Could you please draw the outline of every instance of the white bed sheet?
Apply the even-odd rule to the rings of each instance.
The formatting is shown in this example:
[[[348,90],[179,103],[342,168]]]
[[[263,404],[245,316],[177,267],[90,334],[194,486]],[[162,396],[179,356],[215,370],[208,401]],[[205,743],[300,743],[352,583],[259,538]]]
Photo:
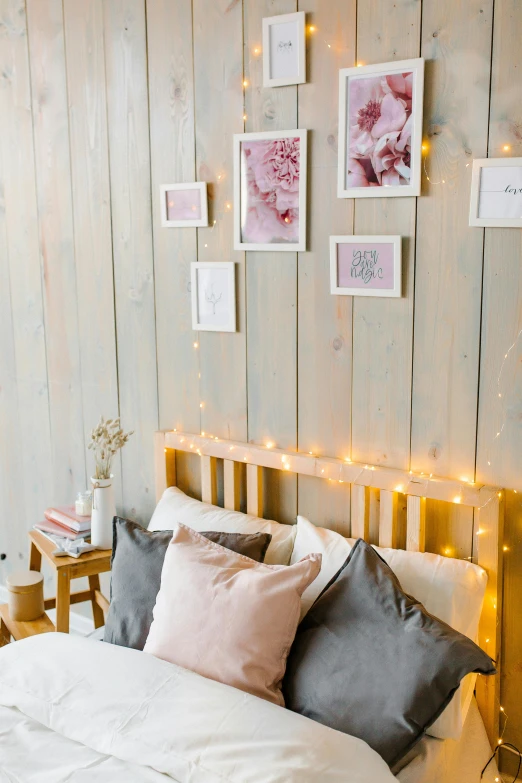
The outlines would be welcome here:
[[[491,751],[483,722],[474,697],[470,705],[460,740],[442,740],[427,736],[410,752],[403,762],[404,766],[397,775],[399,783],[493,783],[498,776],[497,766],[493,760],[481,780],[481,772],[491,755]]]
[[[59,634],[42,634],[0,649],[0,783],[156,783],[171,780],[181,783],[393,783],[397,781],[381,758],[365,743],[258,698],[140,652],[87,639]]]

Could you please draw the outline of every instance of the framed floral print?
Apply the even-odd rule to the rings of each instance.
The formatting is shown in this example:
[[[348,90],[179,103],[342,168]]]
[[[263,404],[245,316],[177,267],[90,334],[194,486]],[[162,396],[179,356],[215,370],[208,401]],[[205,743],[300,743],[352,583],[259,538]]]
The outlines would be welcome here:
[[[374,236],[330,236],[330,271],[331,293],[337,295],[391,297],[400,297],[402,284],[401,237],[396,235]]]
[[[340,70],[339,93],[338,190],[338,198],[407,196],[420,196],[424,62],[423,58],[350,68]]]
[[[268,251],[304,251],[306,247],[306,196],[307,162],[307,132],[302,130],[259,133],[234,135],[234,249]]]

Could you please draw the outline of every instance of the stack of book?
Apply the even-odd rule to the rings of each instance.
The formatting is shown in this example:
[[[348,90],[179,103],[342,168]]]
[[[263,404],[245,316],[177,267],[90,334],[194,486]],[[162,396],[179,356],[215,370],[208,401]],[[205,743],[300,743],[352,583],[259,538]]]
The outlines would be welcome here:
[[[48,508],[45,512],[45,520],[33,526],[42,532],[60,536],[72,540],[89,537],[91,532],[91,517],[76,514],[74,506],[59,506]]]

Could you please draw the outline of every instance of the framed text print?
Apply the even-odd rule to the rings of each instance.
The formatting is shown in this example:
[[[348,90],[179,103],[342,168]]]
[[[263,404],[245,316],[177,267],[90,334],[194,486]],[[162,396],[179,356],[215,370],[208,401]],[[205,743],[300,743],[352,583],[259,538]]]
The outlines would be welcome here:
[[[236,332],[235,274],[235,264],[231,262],[193,262],[191,266],[192,329],[200,331],[223,331]]]
[[[330,265],[331,293],[339,295],[393,297],[401,297],[401,236],[330,236]]]
[[[161,223],[163,227],[208,227],[207,182],[197,182],[195,183],[180,183],[160,186]]]
[[[340,70],[339,95],[338,188],[338,198],[364,197],[420,196],[424,62],[423,58],[350,68]]]
[[[306,184],[307,162],[307,132],[302,130],[242,134],[234,135],[234,249],[269,251],[304,251],[306,247]]]
[[[477,159],[473,161],[469,225],[487,227],[522,227],[522,158]]]
[[[264,87],[274,87],[305,83],[306,79],[305,36],[305,12],[297,12],[263,19],[263,81]]]

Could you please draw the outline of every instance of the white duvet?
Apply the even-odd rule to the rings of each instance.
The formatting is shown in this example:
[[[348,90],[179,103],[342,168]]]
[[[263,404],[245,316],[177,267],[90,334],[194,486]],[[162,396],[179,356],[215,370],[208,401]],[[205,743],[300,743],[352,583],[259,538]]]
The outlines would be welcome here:
[[[0,649],[0,783],[110,783],[155,783],[171,779],[180,783],[330,783],[385,783],[397,781],[381,758],[362,741],[343,734],[253,696],[205,678],[145,654],[88,639],[50,633],[12,644]]]

